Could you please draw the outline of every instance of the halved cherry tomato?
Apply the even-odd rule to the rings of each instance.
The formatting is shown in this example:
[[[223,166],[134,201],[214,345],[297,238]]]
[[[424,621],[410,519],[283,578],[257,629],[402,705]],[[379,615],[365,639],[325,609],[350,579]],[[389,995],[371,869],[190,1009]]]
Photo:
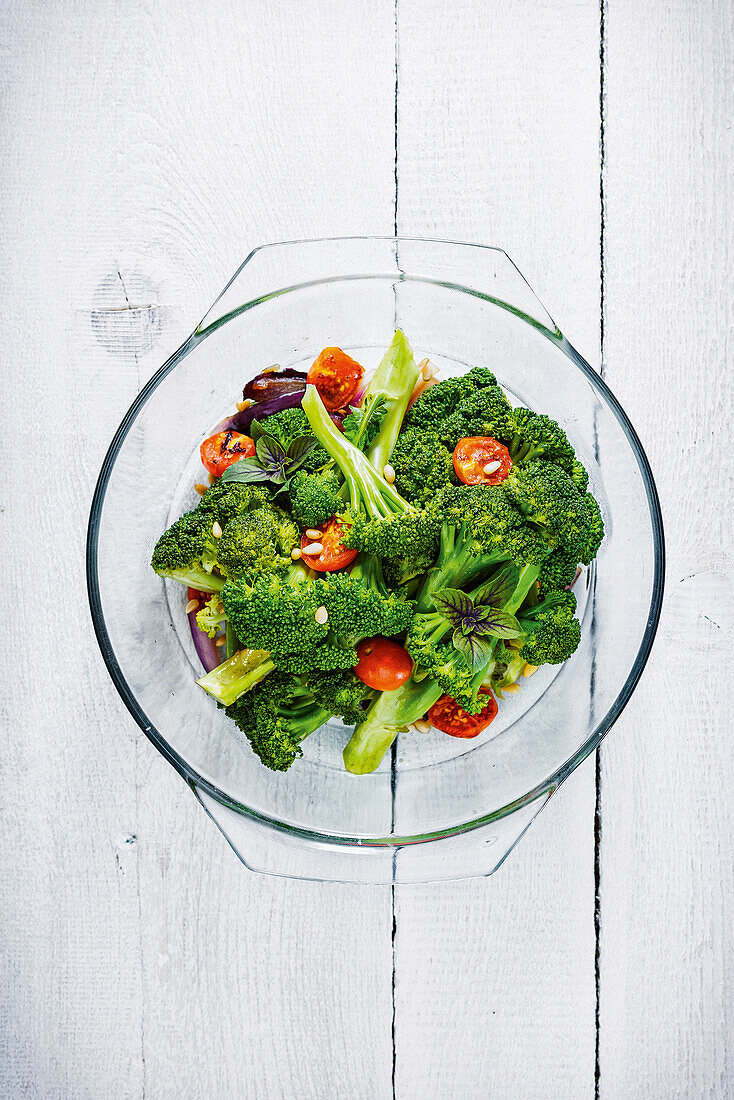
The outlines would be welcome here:
[[[462,738],[474,738],[485,729],[497,715],[498,711],[497,703],[491,691],[487,688],[480,688],[480,693],[489,695],[489,701],[479,714],[472,715],[461,709],[455,701],[448,695],[443,695],[430,709],[427,715],[428,719],[434,727],[451,736]]]
[[[362,640],[357,647],[358,662],[353,671],[358,678],[368,686],[379,691],[394,691],[407,681],[413,671],[413,660],[403,647],[390,639],[379,636]]]
[[[308,383],[315,385],[327,410],[334,411],[346,407],[355,397],[359,389],[364,373],[363,367],[338,347],[327,347],[321,352],[309,370],[307,378]]]
[[[358,554],[357,550],[344,547],[342,542],[343,528],[334,516],[326,525],[321,525],[321,534],[318,539],[309,537],[304,533],[301,539],[302,560],[309,567],[319,572],[331,572],[344,568],[352,563],[356,558]],[[306,548],[316,543],[320,543],[323,549],[317,554],[310,554],[305,552]]]
[[[503,444],[490,437],[467,437],[459,440],[453,454],[453,463],[457,476],[464,484],[471,485],[479,484],[496,485],[508,478],[512,463],[508,450]],[[491,473],[485,473],[485,466],[498,461],[500,465]]]
[[[194,588],[190,587],[188,589],[188,600],[190,601],[193,599],[198,600],[202,606],[211,598],[211,594],[204,593]]]
[[[254,456],[255,452],[254,442],[250,437],[231,430],[217,433],[206,439],[200,446],[200,454],[202,463],[210,474],[219,477],[226,468],[242,458]]]

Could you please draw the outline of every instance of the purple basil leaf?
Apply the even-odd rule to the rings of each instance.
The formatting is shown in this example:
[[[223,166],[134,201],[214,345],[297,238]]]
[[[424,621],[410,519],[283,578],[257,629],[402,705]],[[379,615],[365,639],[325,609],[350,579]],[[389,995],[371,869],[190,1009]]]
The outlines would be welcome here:
[[[480,594],[475,601],[475,606],[488,606],[496,608],[500,608],[508,603],[518,583],[518,571],[514,565],[509,564],[493,577],[483,588]]]
[[[280,443],[273,437],[267,434],[263,434],[257,440],[255,446],[257,458],[263,468],[272,471],[283,468],[286,458],[286,452]]]
[[[517,638],[523,633],[518,620],[514,615],[494,609],[489,609],[490,613],[482,622],[477,625],[477,634],[488,635],[498,638],[505,639]]]
[[[460,590],[445,587],[439,594],[434,596],[434,602],[439,612],[450,622],[458,627],[464,619],[472,614],[474,606],[470,597]]]
[[[492,642],[475,634],[467,636],[463,635],[460,630],[455,630],[453,636],[453,645],[464,658],[466,662],[472,670],[477,671],[487,666],[491,659],[494,647]]]
[[[262,435],[266,434],[266,430],[263,426],[257,419],[252,419],[249,429],[249,435],[255,443]]]
[[[233,482],[245,484],[249,483],[262,482],[270,480],[270,473],[262,468],[257,460],[252,458],[243,458],[226,468],[222,475],[221,480],[228,483]]]
[[[289,472],[294,472],[303,462],[316,445],[316,438],[306,435],[301,435],[291,441],[287,452]]]

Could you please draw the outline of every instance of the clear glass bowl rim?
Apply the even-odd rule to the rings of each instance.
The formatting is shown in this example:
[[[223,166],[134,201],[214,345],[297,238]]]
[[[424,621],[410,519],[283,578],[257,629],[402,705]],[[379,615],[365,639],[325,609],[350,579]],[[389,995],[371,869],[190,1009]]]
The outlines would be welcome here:
[[[538,784],[521,798],[478,818],[433,832],[412,836],[391,836],[369,840],[307,830],[265,816],[236,801],[193,770],[156,729],[141,708],[118,663],[107,629],[102,608],[98,572],[98,544],[105,494],[119,450],[138,415],[157,386],[197,344],[230,319],[275,296],[310,284],[295,284],[273,290],[244,304],[205,327],[201,328],[215,306],[257,253],[280,247],[356,241],[384,241],[396,244],[411,242],[485,250],[503,256],[526,282],[507,252],[496,246],[434,238],[379,235],[359,235],[271,242],[252,248],[196,329],[150,378],[127,410],[111,442],[100,469],[91,504],[86,541],[86,580],[93,627],[105,665],[125,706],[149,740],[195,792],[200,789],[222,805],[266,827],[315,843],[366,848],[392,847],[448,838],[477,829],[506,817],[553,791],[594,751],[622,713],[644,670],[657,631],[662,605],[665,575],[665,547],[662,514],[658,493],[647,456],[629,418],[606,382],[584,359],[557,328],[553,331],[509,304],[487,294],[480,296],[522,317],[560,347],[584,375],[604,405],[611,410],[626,437],[640,470],[650,513],[654,556],[652,589],[646,627],[632,667],[612,705],[581,746],[542,783]],[[478,290],[451,281],[450,288],[477,297]],[[337,279],[361,277],[356,271]],[[422,277],[426,281],[441,285],[441,280]],[[362,278],[380,278],[372,272]]]

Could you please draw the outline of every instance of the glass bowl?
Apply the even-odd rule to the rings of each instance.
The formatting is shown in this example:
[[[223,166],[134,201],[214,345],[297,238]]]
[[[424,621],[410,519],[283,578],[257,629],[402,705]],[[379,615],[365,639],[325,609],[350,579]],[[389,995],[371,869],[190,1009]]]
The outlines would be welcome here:
[[[88,587],[95,631],[113,682],[140,728],[180,773],[246,865],[256,871],[312,879],[378,883],[427,881],[488,874],[496,869],[563,780],[589,755],[619,716],[642,672],[657,628],[663,586],[664,548],[659,501],[648,462],[633,428],[609,388],[567,341],[507,255],[496,248],[417,239],[343,238],[269,245],[253,250],[189,339],[153,376],[127,412],[105,458],[92,503],[87,546]],[[436,732],[401,734],[390,756],[373,775],[355,776],[342,769],[341,750],[349,734],[335,721],[304,742],[304,756],[285,774],[264,769],[232,723],[194,683],[201,672],[186,625],[184,588],[156,577],[149,565],[152,548],[163,529],[196,500],[192,485],[201,478],[197,447],[205,432],[229,413],[245,382],[267,365],[307,367],[323,346],[339,345],[367,366],[376,365],[397,326],[406,332],[418,360],[427,354],[445,376],[479,364],[493,369],[514,402],[543,410],[561,423],[590,473],[590,488],[600,501],[608,531],[595,565],[577,583],[583,642],[564,666],[542,669],[501,705],[499,716],[483,735],[468,743]]]

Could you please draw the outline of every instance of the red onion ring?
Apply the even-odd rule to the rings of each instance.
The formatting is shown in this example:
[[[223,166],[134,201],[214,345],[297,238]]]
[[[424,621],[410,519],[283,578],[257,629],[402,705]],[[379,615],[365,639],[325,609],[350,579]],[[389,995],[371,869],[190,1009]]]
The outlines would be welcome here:
[[[198,627],[196,616],[197,612],[193,609],[187,616],[194,646],[204,668],[207,673],[211,671],[222,663],[218,648],[210,637]]]

